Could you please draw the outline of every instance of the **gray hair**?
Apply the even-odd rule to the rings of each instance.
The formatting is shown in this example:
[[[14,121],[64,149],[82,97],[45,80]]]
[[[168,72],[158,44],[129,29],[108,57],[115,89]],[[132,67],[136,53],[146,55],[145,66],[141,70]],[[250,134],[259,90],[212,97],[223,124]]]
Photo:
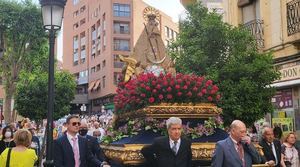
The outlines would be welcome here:
[[[273,132],[273,128],[269,127],[264,127],[262,130],[262,135],[265,136],[265,134],[268,130],[269,131]]]
[[[180,118],[176,117],[170,117],[166,122],[167,129],[169,129],[171,125],[176,124],[182,125],[182,120]]]

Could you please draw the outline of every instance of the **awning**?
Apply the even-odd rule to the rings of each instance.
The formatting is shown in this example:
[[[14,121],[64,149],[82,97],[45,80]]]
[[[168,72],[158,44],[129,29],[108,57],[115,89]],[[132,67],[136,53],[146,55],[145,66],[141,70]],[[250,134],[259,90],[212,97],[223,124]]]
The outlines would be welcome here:
[[[97,90],[97,88],[98,88],[100,84],[100,80],[97,80],[94,86],[93,90]]]
[[[114,103],[109,103],[105,105],[104,104],[105,110],[113,110],[114,108]]]
[[[300,83],[300,79],[295,79],[297,80],[292,80],[280,82],[271,84],[270,86],[273,87],[278,87],[276,88],[291,86],[295,85],[299,85]]]
[[[91,91],[93,88],[96,82],[97,81],[92,81],[89,85],[88,91]]]

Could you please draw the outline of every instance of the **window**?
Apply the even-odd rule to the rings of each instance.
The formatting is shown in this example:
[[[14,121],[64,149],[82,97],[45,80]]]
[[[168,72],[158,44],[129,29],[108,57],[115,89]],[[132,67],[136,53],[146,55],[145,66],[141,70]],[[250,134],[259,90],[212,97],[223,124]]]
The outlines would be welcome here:
[[[115,54],[114,56],[113,54],[114,62],[114,68],[122,68],[124,64],[124,62],[121,62],[119,56]]]
[[[107,77],[103,76],[102,79],[102,87],[105,88],[105,78]]]
[[[77,51],[76,53],[73,53],[73,65],[78,65],[78,60],[79,60]]]
[[[103,60],[102,63],[102,67],[103,69],[106,65],[106,60]]]
[[[73,39],[73,48],[74,50],[78,49],[78,36],[74,36]]]
[[[73,15],[74,18],[78,16],[79,15],[79,11],[78,10],[74,12]]]
[[[114,25],[114,33],[127,34],[129,34],[129,23],[127,23],[115,22]]]
[[[169,29],[166,25],[165,28],[165,36],[169,38]]]
[[[114,16],[119,17],[130,17],[130,5],[128,4],[122,4],[114,3],[113,8],[114,12]]]
[[[79,0],[73,0],[73,5],[75,5],[79,3]]]
[[[85,5],[80,8],[80,12],[82,13],[86,10],[86,6]]]
[[[106,14],[104,13],[102,17],[103,32],[104,31],[106,30],[106,18],[105,20]]]
[[[120,83],[120,78],[122,74],[123,73],[118,72],[114,72],[114,84],[117,85],[118,85],[119,81]]]
[[[85,24],[86,20],[85,18],[81,20],[80,21],[80,25],[81,25]]]
[[[73,25],[73,29],[76,29],[80,26],[78,25],[80,24],[76,23],[74,24]]]
[[[129,42],[129,40],[119,39],[115,39],[114,42],[114,50],[119,51],[130,51]]]
[[[103,50],[105,50],[106,44],[106,35],[104,33],[103,38]]]
[[[91,69],[91,73],[94,73],[95,71],[95,67],[92,67]]]
[[[96,71],[99,71],[101,69],[101,65],[99,63],[96,67]]]
[[[81,63],[84,63],[86,58],[86,50],[84,49],[85,50],[81,50]]]

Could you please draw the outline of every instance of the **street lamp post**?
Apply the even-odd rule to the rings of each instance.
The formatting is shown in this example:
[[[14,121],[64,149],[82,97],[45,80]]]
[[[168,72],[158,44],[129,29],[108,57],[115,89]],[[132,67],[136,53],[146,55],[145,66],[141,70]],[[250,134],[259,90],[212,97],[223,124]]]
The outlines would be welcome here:
[[[54,101],[54,55],[55,35],[56,31],[60,30],[64,11],[64,7],[66,3],[66,0],[40,0],[40,1],[42,12],[44,29],[49,31],[49,62],[48,85],[48,108],[47,117],[46,134],[47,132],[46,141],[46,161],[44,162],[44,166],[49,167],[53,167],[54,165],[53,154],[53,123]]]

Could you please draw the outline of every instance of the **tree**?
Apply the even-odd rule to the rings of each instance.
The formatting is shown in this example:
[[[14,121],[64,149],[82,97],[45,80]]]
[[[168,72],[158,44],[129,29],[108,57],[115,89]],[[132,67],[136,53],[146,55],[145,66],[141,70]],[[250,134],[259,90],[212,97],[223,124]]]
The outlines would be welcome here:
[[[223,110],[224,121],[228,125],[233,119],[239,119],[250,125],[257,120],[261,118],[267,113],[273,112],[273,108],[270,100],[274,93],[274,88],[268,86],[280,76],[273,66],[272,53],[259,53],[257,47],[255,39],[242,27],[233,27],[223,22],[221,16],[215,13],[208,13],[208,10],[199,3],[192,5],[187,7],[187,18],[180,23],[180,32],[177,40],[173,42],[169,49],[172,57],[176,62],[176,70],[183,73],[194,73],[198,75],[204,75],[214,80],[219,86],[222,97],[221,101],[219,105]]]
[[[4,102],[4,114],[5,122],[8,123],[12,121],[11,106],[11,102],[14,96],[16,89],[16,85],[18,81],[20,71],[26,69],[30,70],[33,66],[35,61],[43,57],[45,50],[44,45],[47,41],[46,35],[42,27],[42,19],[40,9],[29,0],[23,2],[6,0],[0,0],[0,37],[1,45],[3,45],[5,50],[4,54],[0,62],[0,73],[3,78],[4,82],[5,95]]]
[[[21,115],[37,121],[47,118],[48,81],[48,73],[43,72],[41,73],[36,72],[32,73],[22,72],[17,87],[15,98],[15,108],[18,112]],[[54,115],[54,119],[57,119],[69,113],[70,107],[70,102],[74,99],[76,84],[73,75],[67,72],[55,72],[55,86]]]

